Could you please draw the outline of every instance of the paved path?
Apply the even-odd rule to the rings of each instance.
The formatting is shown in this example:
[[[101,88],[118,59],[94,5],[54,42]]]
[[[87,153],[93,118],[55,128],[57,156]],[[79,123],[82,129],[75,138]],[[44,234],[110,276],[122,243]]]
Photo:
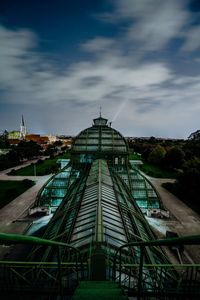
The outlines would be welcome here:
[[[167,182],[172,182],[175,180],[169,179],[161,179],[148,177],[148,178],[156,189],[160,195],[165,208],[170,211],[172,217],[168,220],[165,220],[148,218],[148,220],[154,228],[159,231],[160,236],[164,235],[167,230],[177,232],[179,236],[194,235],[200,234],[200,215],[195,212],[184,203],[164,188],[162,187],[162,183]],[[194,261],[200,263],[200,246],[186,246],[187,250],[191,256]]]
[[[0,176],[2,174],[6,174],[12,170],[14,169],[17,170],[23,168],[32,164],[32,163],[36,163],[40,158],[40,160],[44,160],[50,157],[46,156],[47,157],[42,156],[40,156],[42,157],[39,157],[35,159],[29,160],[25,162],[20,164],[21,165],[15,166],[13,167],[5,170],[1,170],[0,172]]]
[[[30,160],[20,165],[4,170],[0,171],[0,180],[19,181],[26,179],[30,180],[35,181],[35,185],[19,196],[4,207],[0,211],[0,231],[3,232],[18,233],[22,233],[24,229],[27,225],[27,223],[14,223],[17,219],[21,218],[23,214],[28,211],[28,209],[34,202],[39,191],[44,184],[52,175],[52,174],[47,175],[43,176],[11,176],[6,174],[13,169],[16,170],[27,166],[38,161],[38,159],[44,159],[47,157],[39,157],[36,159]]]
[[[44,184],[51,176],[51,175],[42,176],[38,177],[28,176],[12,176],[0,175],[0,180],[22,180],[26,178],[29,179],[33,180],[37,183],[36,184],[25,192],[12,201],[0,210],[0,231],[3,232],[21,233],[22,228],[22,224],[17,224],[20,222],[12,223],[14,222],[18,219],[22,218],[27,213],[28,209],[34,202],[39,191]]]
[[[31,220],[20,221],[21,218],[26,216],[29,208],[35,201],[38,193],[41,188],[45,183],[52,175],[52,174],[44,176],[37,177],[33,176],[9,176],[5,174],[10,171],[8,170],[0,171],[0,180],[12,180],[19,181],[25,179],[29,179],[35,181],[35,185],[9,203],[0,210],[0,232],[18,234],[22,234],[27,227],[31,224]],[[10,247],[5,247],[2,245],[0,245],[0,259],[3,259],[5,255],[7,255],[10,251]],[[23,167],[21,165],[15,168],[15,169]],[[31,164],[30,160],[26,165]]]
[[[41,180],[43,178],[49,178],[54,174],[50,174],[43,176],[13,176],[4,174],[0,174],[0,180],[21,181],[25,179],[28,179],[36,182]]]

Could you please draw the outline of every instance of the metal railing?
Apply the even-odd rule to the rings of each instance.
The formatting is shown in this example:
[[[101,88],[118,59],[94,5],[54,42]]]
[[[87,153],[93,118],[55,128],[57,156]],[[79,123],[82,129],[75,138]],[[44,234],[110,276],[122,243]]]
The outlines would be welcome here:
[[[144,259],[144,251],[145,247],[188,245],[200,245],[200,235],[175,238],[148,241],[131,242],[119,247],[114,256],[114,261],[111,267],[113,271],[112,275],[112,279],[125,289],[129,296],[135,296],[139,299],[148,299],[154,297],[169,299],[178,299],[175,297],[180,297],[184,299],[200,299],[200,264],[175,264],[164,264],[160,263],[154,264],[148,264]],[[0,243],[5,245],[24,244],[56,247],[57,260],[49,262],[44,261],[34,262],[4,261],[0,261],[0,289],[2,293],[13,293],[18,292],[44,294],[53,294],[60,295],[62,300],[63,295],[68,294],[70,289],[69,282],[75,283],[74,289],[80,280],[84,278],[84,272],[88,272],[88,265],[82,262],[81,253],[78,249],[65,243],[40,238],[21,235],[0,233]],[[139,264],[128,262],[122,259],[127,255],[129,256],[131,247],[136,247],[140,248],[140,260]],[[65,262],[61,262],[61,247],[68,249],[74,253],[74,260]]]
[[[160,263],[156,264],[146,264],[144,261],[144,251],[145,247],[188,245],[200,245],[200,234],[195,236],[188,236],[184,237],[163,239],[150,241],[132,242],[125,244],[118,248],[114,256],[113,271],[113,280],[119,283],[120,286],[126,289],[128,294],[132,296],[137,296],[137,299],[143,299],[143,297],[154,296],[159,297],[164,295],[169,299],[173,296],[182,295],[182,299],[200,299],[200,264],[187,264],[183,265],[165,264]],[[125,251],[129,251],[133,247],[140,247],[140,260],[139,264],[131,264],[123,263],[123,256]]]
[[[81,256],[81,252],[76,248],[68,244],[51,240],[48,240],[36,237],[13,234],[0,233],[0,243],[6,245],[20,244],[40,246],[49,246],[57,248],[56,249],[57,262],[48,262],[44,261],[34,262],[5,261],[0,261],[0,288],[1,292],[8,292],[12,293],[18,292],[57,293],[62,297],[64,292],[66,293],[69,286],[69,279],[72,279],[73,283],[77,285],[80,279],[84,278],[84,271],[86,266],[83,263]],[[63,262],[61,260],[61,247],[68,249],[73,253],[73,261]]]

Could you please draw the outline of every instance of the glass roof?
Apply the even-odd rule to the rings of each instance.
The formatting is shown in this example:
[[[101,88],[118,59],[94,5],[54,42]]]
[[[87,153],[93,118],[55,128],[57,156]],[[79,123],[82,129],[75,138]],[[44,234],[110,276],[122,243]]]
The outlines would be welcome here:
[[[124,137],[116,130],[107,125],[107,119],[100,117],[93,120],[94,122],[93,126],[88,128],[84,130],[75,138],[74,143],[72,149],[72,153],[101,153],[124,154],[128,154],[128,148],[127,143]]]
[[[60,205],[72,183],[80,176],[80,172],[77,170],[73,168],[68,164],[67,165],[67,166],[63,168],[46,183],[40,191],[38,195],[37,194],[37,199],[35,205],[35,206],[39,206],[43,207],[44,206],[51,207],[52,212],[53,211]],[[69,160],[66,160],[65,159],[65,163],[68,161],[69,164]]]
[[[57,239],[69,243],[74,246],[83,249],[88,252],[92,242],[105,243],[114,251],[118,247],[129,241],[148,240],[154,239],[153,233],[137,205],[132,200],[132,196],[124,182],[114,170],[110,170],[106,161],[100,159],[93,162],[90,169],[85,173],[81,180],[77,180],[76,184],[71,187],[57,211],[51,220],[43,237],[50,239]],[[165,255],[157,248],[145,250],[145,257],[146,262],[154,263],[159,260],[165,263]],[[135,263],[139,261],[139,252],[136,251],[134,259]]]
[[[140,171],[134,167],[134,166],[131,162],[128,168],[125,166],[121,166],[120,169],[115,166],[113,166],[113,170],[118,174],[127,185],[130,190],[134,200],[135,200],[137,204],[144,213],[147,209],[164,209],[162,203],[158,194],[152,185],[144,175],[140,173]]]

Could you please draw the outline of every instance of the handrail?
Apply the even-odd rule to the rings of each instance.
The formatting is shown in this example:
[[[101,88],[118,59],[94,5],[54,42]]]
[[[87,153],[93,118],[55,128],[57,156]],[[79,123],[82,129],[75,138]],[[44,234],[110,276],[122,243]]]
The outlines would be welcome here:
[[[169,238],[161,239],[148,241],[134,242],[130,242],[123,245],[118,248],[116,252],[117,252],[122,248],[130,246],[162,246],[175,245],[179,244],[180,245],[192,245],[196,244],[196,245],[200,244],[200,235],[191,235],[193,236],[188,236]]]
[[[25,267],[29,268],[28,267],[37,265],[41,264],[41,261],[28,262],[26,261],[10,261],[0,260],[0,265],[16,265],[14,266],[26,265]],[[57,265],[57,263],[55,262],[42,262],[42,266],[40,267],[45,267],[47,266],[51,267]],[[62,262],[61,264],[61,268],[62,267],[74,266],[75,263],[73,262]],[[83,265],[87,265],[87,262],[86,262],[84,263],[83,264]],[[80,266],[80,263],[79,264]]]
[[[114,256],[113,269],[113,280],[117,279],[116,278],[116,265],[117,255],[120,251],[119,266],[120,272],[121,274],[122,265],[122,261],[121,263],[122,256],[121,251],[122,249],[127,247],[136,246],[140,247],[140,256],[139,269],[138,290],[138,299],[140,299],[141,290],[142,286],[142,274],[144,258],[143,259],[144,249],[147,246],[159,246],[180,245],[200,245],[200,235],[191,235],[193,236],[188,236],[171,238],[161,239],[149,241],[131,242],[125,244],[119,247],[116,251]],[[120,278],[120,285],[121,283],[121,276]]]
[[[0,242],[2,242],[8,244],[22,244],[39,245],[43,245],[57,247],[58,251],[58,266],[60,270],[60,267],[61,261],[59,248],[62,246],[67,248],[71,249],[77,253],[81,266],[81,275],[83,276],[84,273],[83,264],[82,258],[80,250],[75,247],[70,245],[66,243],[50,240],[45,239],[37,237],[21,235],[22,234],[16,234],[0,233]],[[78,262],[76,258],[77,272],[77,279],[78,277]]]
[[[62,246],[66,247],[71,248],[76,251],[80,253],[80,250],[66,243],[50,240],[32,236],[27,236],[19,234],[12,234],[4,233],[0,233],[0,242],[9,242],[12,244],[28,244],[37,245],[56,246]]]

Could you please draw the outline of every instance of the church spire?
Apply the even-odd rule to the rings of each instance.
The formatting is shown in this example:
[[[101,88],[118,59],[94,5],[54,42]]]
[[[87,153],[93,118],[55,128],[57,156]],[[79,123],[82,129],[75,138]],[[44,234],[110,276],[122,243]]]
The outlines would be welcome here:
[[[20,139],[25,139],[26,135],[27,131],[26,133],[26,128],[24,118],[22,114],[22,116],[20,128]]]
[[[22,121],[21,125],[24,126],[25,126],[23,115],[22,113]]]

